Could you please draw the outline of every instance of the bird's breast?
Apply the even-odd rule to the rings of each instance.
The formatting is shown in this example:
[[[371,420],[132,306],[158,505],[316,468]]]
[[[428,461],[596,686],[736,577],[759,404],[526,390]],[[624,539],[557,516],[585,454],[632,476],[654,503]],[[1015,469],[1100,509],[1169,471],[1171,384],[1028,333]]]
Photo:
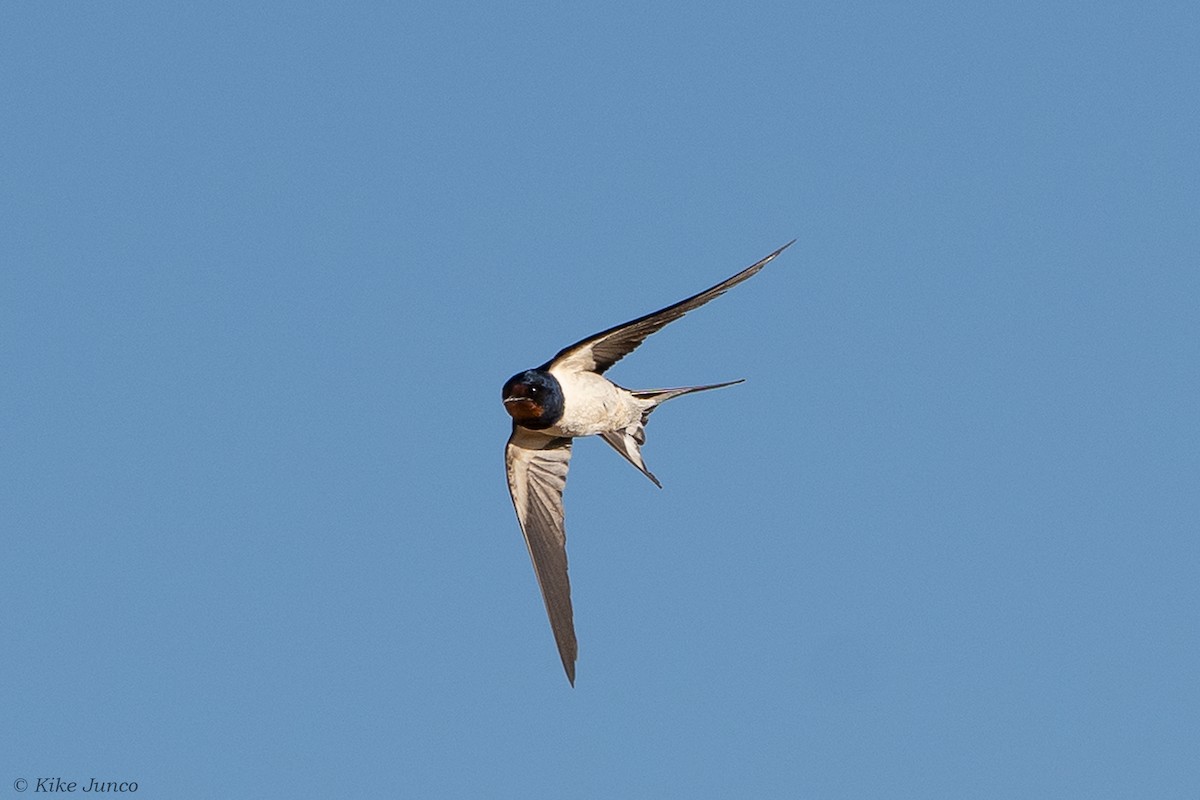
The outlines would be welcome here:
[[[562,419],[546,432],[569,437],[593,435],[608,431],[622,429],[640,420],[642,407],[630,393],[599,375],[591,372],[559,372],[551,370],[563,389],[564,405]]]

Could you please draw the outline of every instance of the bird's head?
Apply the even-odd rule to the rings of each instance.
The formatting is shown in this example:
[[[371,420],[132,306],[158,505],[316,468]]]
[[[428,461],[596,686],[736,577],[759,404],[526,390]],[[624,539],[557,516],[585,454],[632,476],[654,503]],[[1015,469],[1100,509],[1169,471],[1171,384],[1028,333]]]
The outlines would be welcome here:
[[[561,419],[563,412],[563,397],[561,386],[555,377],[546,370],[534,369],[519,373],[508,380],[504,385],[502,392],[503,402],[507,411],[520,426],[536,430],[550,427]]]

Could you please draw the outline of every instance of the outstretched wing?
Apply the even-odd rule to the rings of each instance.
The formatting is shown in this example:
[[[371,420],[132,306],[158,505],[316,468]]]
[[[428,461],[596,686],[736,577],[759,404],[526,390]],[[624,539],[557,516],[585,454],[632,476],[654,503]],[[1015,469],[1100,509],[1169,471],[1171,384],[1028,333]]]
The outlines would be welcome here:
[[[562,350],[542,368],[564,367],[575,370],[588,370],[601,374],[635,349],[649,336],[673,321],[716,298],[734,286],[750,278],[795,241],[793,240],[761,260],[728,279],[706,290],[667,307],[593,335]]]
[[[539,584],[564,668],[570,683],[574,685],[577,644],[574,629],[565,541],[564,514],[562,499],[571,455],[571,439],[551,436],[514,425],[505,453],[509,490]]]

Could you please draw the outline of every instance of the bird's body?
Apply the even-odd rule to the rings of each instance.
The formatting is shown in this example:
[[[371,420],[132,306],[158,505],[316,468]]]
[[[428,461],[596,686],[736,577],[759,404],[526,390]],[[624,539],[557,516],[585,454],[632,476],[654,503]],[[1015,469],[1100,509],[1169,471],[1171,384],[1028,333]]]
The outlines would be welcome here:
[[[643,413],[650,405],[650,401],[638,399],[632,392],[617,385],[595,372],[574,370],[563,367],[553,367],[547,371],[560,383],[565,401],[563,415],[559,421],[544,430],[557,436],[576,437],[601,434],[608,431],[622,429],[639,421]]]
[[[659,487],[662,483],[646,468],[640,449],[645,440],[645,426],[652,411],[665,401],[684,394],[724,387],[741,381],[666,389],[629,390],[611,382],[601,374],[643,342],[648,336],[755,274],[792,242],[724,282],[673,305],[589,337],[566,348],[543,366],[516,374],[503,387],[504,406],[513,419],[513,430],[506,447],[506,468],[510,493],[531,557],[565,669],[572,684],[577,651],[568,579],[562,499],[573,438],[597,434]]]

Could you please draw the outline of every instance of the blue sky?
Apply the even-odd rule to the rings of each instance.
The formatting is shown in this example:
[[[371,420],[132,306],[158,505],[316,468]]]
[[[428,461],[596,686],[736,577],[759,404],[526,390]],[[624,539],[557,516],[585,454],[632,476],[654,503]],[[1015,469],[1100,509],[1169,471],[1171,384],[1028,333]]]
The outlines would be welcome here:
[[[498,5],[444,2],[403,5],[38,3],[0,9],[0,365],[0,642],[0,795],[39,777],[138,781],[143,797],[1194,797],[1200,789],[1200,407],[1200,110],[1200,12],[1193,3],[917,3]],[[578,443],[565,499],[580,652],[576,689],[565,681],[503,480],[501,383],[573,341],[709,286],[795,237],[799,242],[750,282],[657,335],[609,375],[632,387],[748,379],[739,387],[677,400],[654,416],[645,452],[662,492],[596,440]]]

